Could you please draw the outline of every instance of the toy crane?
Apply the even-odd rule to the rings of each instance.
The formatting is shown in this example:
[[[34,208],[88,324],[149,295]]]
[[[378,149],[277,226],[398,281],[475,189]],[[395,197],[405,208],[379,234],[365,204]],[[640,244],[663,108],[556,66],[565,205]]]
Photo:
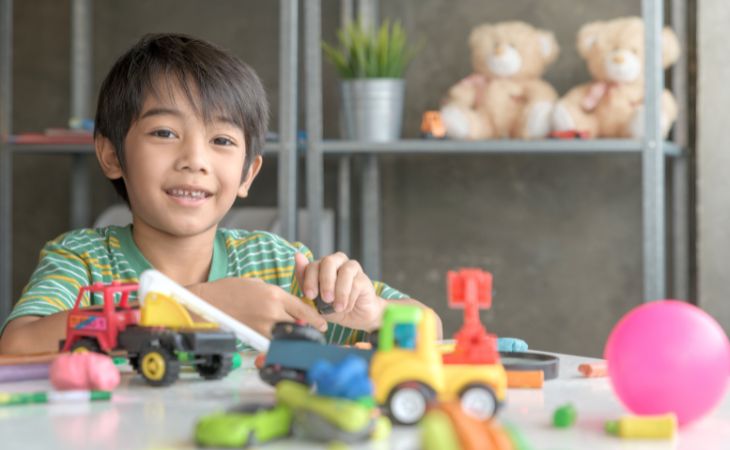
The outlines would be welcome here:
[[[464,308],[464,320],[462,328],[455,335],[456,344],[453,353],[443,354],[443,361],[447,364],[493,364],[499,362],[499,358],[496,335],[488,333],[480,320],[479,309],[490,309],[492,299],[492,274],[478,269],[462,269],[457,271],[448,271],[448,298],[450,308]]]

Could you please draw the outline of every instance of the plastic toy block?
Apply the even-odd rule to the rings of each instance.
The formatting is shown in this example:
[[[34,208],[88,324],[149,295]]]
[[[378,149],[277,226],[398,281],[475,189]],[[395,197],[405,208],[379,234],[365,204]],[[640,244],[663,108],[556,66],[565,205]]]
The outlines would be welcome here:
[[[380,441],[387,439],[391,435],[392,431],[392,424],[388,417],[382,415],[377,417],[375,427],[371,437],[373,440]]]
[[[550,133],[549,137],[555,139],[589,139],[590,135],[587,131],[575,130],[567,130],[565,131],[555,131]]]
[[[376,410],[371,406],[364,406],[359,402],[351,400],[320,396],[312,394],[307,387],[298,383],[285,380],[277,384],[276,393],[278,404],[286,406],[295,412],[292,427],[293,434],[299,438],[324,442],[339,441],[349,443],[354,443],[370,439],[376,430],[377,420]]]
[[[438,409],[446,413],[457,436],[462,450],[479,450],[483,449],[506,450],[514,449],[509,436],[495,421],[485,421],[477,419],[464,411],[458,403],[452,402],[439,404]]]
[[[459,439],[451,423],[449,416],[444,412],[438,409],[434,409],[427,413],[420,425],[421,429],[421,442],[423,450],[461,450]]]
[[[351,399],[356,400],[362,397],[371,397],[373,392],[372,384],[368,376],[368,364],[366,360],[354,355],[350,355],[338,363],[333,364],[326,360],[320,360],[314,363],[307,373],[307,382],[316,386],[317,394],[325,396]]]
[[[522,432],[516,427],[514,425],[506,423],[502,425],[509,436],[513,446],[513,450],[532,450],[532,447],[527,440]]]
[[[237,406],[226,412],[218,412],[205,416],[198,420],[195,431],[195,438],[198,445],[216,447],[242,448],[254,444],[258,444],[285,437],[290,433],[292,418],[292,411],[284,405],[271,405],[250,403]]]
[[[497,346],[499,352],[524,352],[528,350],[528,346],[527,342],[523,340],[518,338],[505,337],[501,337],[497,339]]]
[[[233,354],[232,363],[232,369],[236,369],[241,367],[242,363],[242,359],[241,354],[237,352]]]
[[[255,368],[260,370],[264,367],[266,358],[267,357],[266,353],[260,353],[255,357],[254,362],[254,364]]]
[[[532,371],[514,371],[506,370],[507,378],[508,388],[530,388],[539,389],[543,387],[544,383],[544,372],[540,370]]]
[[[574,425],[577,417],[577,412],[575,408],[572,404],[568,403],[558,408],[554,411],[553,418],[553,426],[557,428],[568,428]]]
[[[319,314],[324,315],[335,313],[334,304],[325,302],[319,295],[314,300],[315,306]]]
[[[668,414],[649,416],[626,416],[614,421],[607,421],[605,424],[605,429],[607,433],[623,438],[658,439],[670,439],[674,438],[677,428],[677,417],[673,412]]]
[[[354,354],[368,361],[372,358],[373,351],[362,350],[331,345],[325,345],[315,342],[290,340],[292,341],[275,341],[278,345],[271,345],[266,357],[266,365],[279,364],[288,368],[307,371],[317,360],[323,359],[333,363],[337,363]]]
[[[447,277],[449,306],[456,308],[464,308],[464,322],[462,327],[455,335],[456,344],[453,353],[443,355],[443,362],[447,364],[496,364],[499,360],[495,335],[487,333],[479,318],[479,308],[491,308],[492,294],[492,274],[478,269],[462,269],[458,272],[449,271]]]
[[[421,136],[427,139],[444,139],[446,136],[446,130],[441,117],[440,111],[432,110],[423,112],[420,128]]]
[[[586,363],[578,365],[579,372],[585,377],[603,377],[607,376],[608,372],[606,363]]]

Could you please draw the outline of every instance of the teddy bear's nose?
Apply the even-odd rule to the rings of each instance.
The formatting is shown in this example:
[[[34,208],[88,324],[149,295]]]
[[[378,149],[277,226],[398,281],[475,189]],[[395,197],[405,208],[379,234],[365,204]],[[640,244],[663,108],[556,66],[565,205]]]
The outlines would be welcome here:
[[[616,55],[614,55],[613,58],[612,57],[614,63],[618,64],[622,64],[624,61],[624,56],[620,54]]]

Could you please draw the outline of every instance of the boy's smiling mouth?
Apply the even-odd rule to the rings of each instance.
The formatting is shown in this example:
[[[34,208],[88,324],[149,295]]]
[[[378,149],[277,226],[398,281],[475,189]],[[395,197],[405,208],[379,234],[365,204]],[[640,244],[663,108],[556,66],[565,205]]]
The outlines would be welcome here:
[[[212,193],[202,188],[191,186],[175,186],[164,190],[168,196],[178,203],[184,205],[196,205],[203,202],[208,198],[212,196]]]

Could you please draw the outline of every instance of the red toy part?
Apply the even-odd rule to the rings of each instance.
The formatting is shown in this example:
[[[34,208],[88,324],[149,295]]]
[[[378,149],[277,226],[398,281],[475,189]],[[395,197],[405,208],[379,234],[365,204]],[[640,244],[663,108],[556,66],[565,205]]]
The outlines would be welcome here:
[[[554,131],[550,133],[549,137],[557,139],[589,139],[590,137],[589,132],[582,130],[567,130],[565,131]]]
[[[62,351],[70,351],[79,340],[88,337],[96,340],[103,351],[108,352],[117,347],[118,333],[130,325],[135,325],[139,323],[140,313],[138,307],[130,305],[128,301],[129,293],[138,290],[138,283],[123,283],[115,281],[107,285],[100,282],[80,288],[73,308],[67,321],[66,338]],[[100,292],[103,296],[103,308],[80,308],[82,300],[87,294],[91,296]],[[122,299],[115,305],[114,294],[120,294]]]
[[[448,271],[448,297],[450,307],[464,308],[464,322],[462,327],[455,335],[456,344],[453,352],[442,356],[444,364],[492,364],[499,362],[499,355],[497,349],[496,336],[488,333],[480,321],[479,308],[487,309],[491,307],[492,293],[492,277],[491,273],[476,269],[462,269],[458,272]]]

